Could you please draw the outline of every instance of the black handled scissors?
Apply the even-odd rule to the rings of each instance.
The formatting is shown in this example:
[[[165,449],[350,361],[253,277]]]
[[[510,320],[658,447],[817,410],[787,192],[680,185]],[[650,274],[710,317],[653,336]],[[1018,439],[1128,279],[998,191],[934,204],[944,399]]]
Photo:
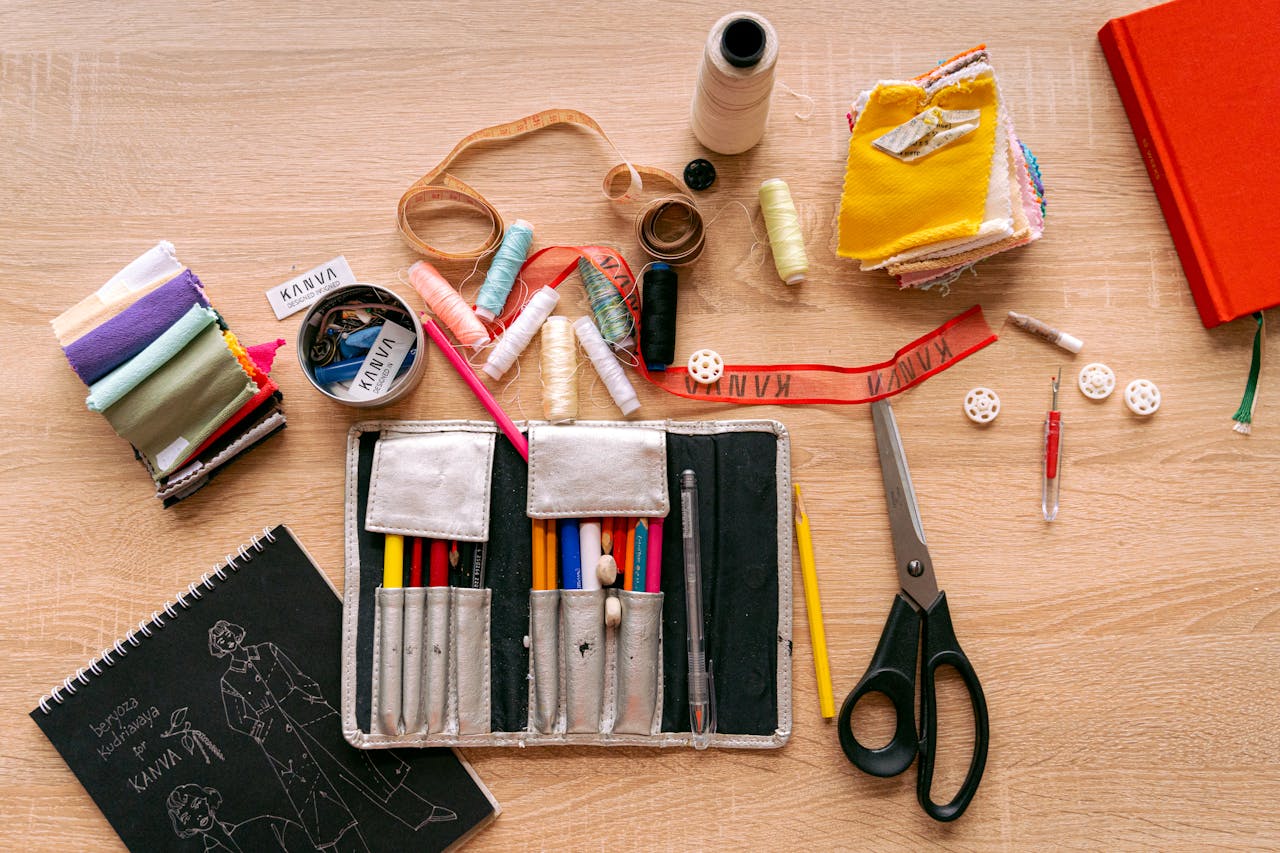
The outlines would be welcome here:
[[[917,798],[924,811],[937,821],[950,821],[962,816],[974,795],[985,767],[988,747],[988,715],[984,694],[974,670],[955,637],[945,594],[937,586],[897,425],[887,399],[871,404],[900,586],[868,670],[843,703],[838,720],[841,747],[853,765],[873,776],[888,777],[905,772],[919,755]],[[937,734],[935,674],[939,666],[952,666],[961,676],[971,700],[975,726],[975,739],[970,765],[963,784],[949,804],[936,804],[931,797]],[[881,693],[892,702],[897,722],[892,740],[879,749],[867,749],[855,739],[851,724],[852,712],[860,700],[869,693]],[[919,656],[920,692],[918,728],[914,706],[918,649],[924,648]]]

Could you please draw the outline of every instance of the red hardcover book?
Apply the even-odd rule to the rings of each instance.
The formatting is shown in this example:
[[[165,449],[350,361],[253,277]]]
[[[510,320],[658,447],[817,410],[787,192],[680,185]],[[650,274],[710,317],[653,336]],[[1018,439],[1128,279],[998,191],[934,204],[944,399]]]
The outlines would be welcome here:
[[[1205,327],[1209,327],[1280,304],[1280,145],[1274,111],[1280,103],[1280,2],[1273,0],[1177,0],[1108,21],[1098,35]]]

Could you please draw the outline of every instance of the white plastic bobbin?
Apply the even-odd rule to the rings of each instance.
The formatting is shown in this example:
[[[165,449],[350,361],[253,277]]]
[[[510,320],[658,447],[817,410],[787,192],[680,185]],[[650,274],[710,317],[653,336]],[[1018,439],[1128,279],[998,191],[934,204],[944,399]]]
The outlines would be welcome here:
[[[1110,367],[1102,363],[1091,363],[1084,366],[1079,373],[1078,386],[1082,394],[1091,399],[1100,400],[1107,398],[1113,393],[1116,383],[1116,375]]]
[[[1161,401],[1161,395],[1157,386],[1149,380],[1143,379],[1137,379],[1128,384],[1125,390],[1125,401],[1128,408],[1137,415],[1145,417],[1155,413],[1159,408]]]
[[[700,384],[705,385],[713,384],[722,377],[724,370],[724,361],[718,353],[709,349],[700,349],[690,356],[687,367],[689,375]]]
[[[1000,410],[1000,400],[997,394],[990,389],[983,387],[975,387],[968,392],[964,401],[964,411],[968,418],[975,423],[982,424],[990,423],[996,418]]]

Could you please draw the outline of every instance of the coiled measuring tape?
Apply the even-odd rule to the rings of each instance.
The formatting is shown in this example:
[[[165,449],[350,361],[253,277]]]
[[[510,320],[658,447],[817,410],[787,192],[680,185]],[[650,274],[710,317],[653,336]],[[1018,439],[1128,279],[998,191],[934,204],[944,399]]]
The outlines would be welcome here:
[[[470,185],[448,173],[447,169],[465,150],[478,143],[511,139],[552,126],[568,124],[586,128],[603,139],[622,162],[610,169],[603,179],[602,190],[605,197],[618,205],[638,202],[644,189],[643,176],[668,183],[679,190],[681,183],[675,176],[660,168],[633,164],[627,160],[597,122],[581,111],[570,109],[549,109],[509,122],[477,130],[460,140],[439,164],[408,188],[399,201],[397,215],[398,228],[405,241],[417,252],[435,258],[449,260],[468,260],[477,258],[498,249],[506,229],[505,222],[495,206]],[[692,199],[681,193],[654,201],[637,218],[637,233],[642,246],[660,260],[675,257],[670,263],[691,263],[702,251],[704,226],[701,215]],[[421,218],[432,206],[447,202],[458,203],[477,211],[490,221],[490,233],[479,246],[459,251],[444,250],[432,244],[415,228],[411,218]]]

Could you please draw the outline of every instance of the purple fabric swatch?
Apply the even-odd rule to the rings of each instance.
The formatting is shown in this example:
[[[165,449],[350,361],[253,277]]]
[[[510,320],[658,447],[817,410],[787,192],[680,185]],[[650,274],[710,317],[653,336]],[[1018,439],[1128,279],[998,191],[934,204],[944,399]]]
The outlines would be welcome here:
[[[139,353],[188,312],[194,304],[210,307],[199,279],[188,268],[122,312],[63,348],[70,365],[86,385],[90,385]]]

